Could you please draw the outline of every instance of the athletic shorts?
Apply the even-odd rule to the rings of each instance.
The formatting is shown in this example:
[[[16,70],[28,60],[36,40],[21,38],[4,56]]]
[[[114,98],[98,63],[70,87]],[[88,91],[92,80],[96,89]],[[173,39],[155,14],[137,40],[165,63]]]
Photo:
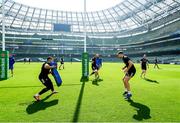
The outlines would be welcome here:
[[[43,85],[50,89],[53,87],[52,81],[51,81],[49,77],[43,77],[39,76],[39,80],[41,81]]]
[[[15,69],[14,68],[13,65],[9,66],[10,71],[11,70]]]
[[[146,65],[142,65],[141,68],[143,70],[147,70],[147,69]]]
[[[93,66],[92,64],[92,70],[95,71],[93,70],[98,70],[100,69],[96,66]]]
[[[125,76],[132,77],[135,75],[136,71],[136,69],[132,69],[134,70],[129,70],[125,75]]]
[[[64,64],[64,62],[61,62],[61,64]]]

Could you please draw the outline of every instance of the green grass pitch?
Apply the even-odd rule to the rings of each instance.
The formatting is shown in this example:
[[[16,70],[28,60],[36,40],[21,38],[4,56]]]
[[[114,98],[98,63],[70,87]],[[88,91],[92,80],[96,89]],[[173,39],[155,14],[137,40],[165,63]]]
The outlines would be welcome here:
[[[90,81],[84,83],[80,82],[81,74],[81,63],[65,63],[65,70],[60,71],[63,81],[62,86],[58,88],[55,83],[53,78],[51,77],[55,86],[55,88],[59,93],[50,97],[48,96],[51,92],[50,91],[41,96],[43,100],[39,103],[34,102],[33,95],[42,89],[43,86],[38,79],[38,76],[42,63],[33,63],[29,64],[19,63],[15,63],[15,75],[8,80],[0,81],[0,122],[10,121],[13,122],[31,122],[33,121],[42,122],[46,121],[51,122],[81,122],[85,121],[108,122],[132,122],[136,121],[153,122],[165,122],[163,121],[172,122],[180,122],[180,66],[176,65],[159,65],[161,69],[154,69],[152,64],[147,73],[147,77],[149,80],[140,79],[140,65],[136,64],[137,73],[130,82],[133,95],[132,99],[133,101],[129,102],[124,100],[122,95],[123,91],[123,86],[122,79],[124,75],[121,69],[124,65],[120,63],[104,63],[103,67],[100,71],[100,75],[103,80],[97,83],[92,82],[94,76],[90,77]]]

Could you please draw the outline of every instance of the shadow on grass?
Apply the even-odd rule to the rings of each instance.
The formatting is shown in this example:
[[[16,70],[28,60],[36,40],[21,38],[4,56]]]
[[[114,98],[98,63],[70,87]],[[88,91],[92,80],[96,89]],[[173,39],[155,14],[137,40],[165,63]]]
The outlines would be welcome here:
[[[158,81],[147,78],[144,78],[145,81],[146,79],[146,81],[159,84],[159,82]]]
[[[81,84],[64,84],[61,86],[79,86],[83,84]]]
[[[28,105],[26,109],[26,111],[28,114],[32,114],[38,112],[38,111],[47,109],[47,108],[58,104],[58,100],[57,99],[47,102],[45,102],[48,98],[52,96],[52,94],[49,95],[45,98],[40,101],[35,101],[31,104]]]
[[[103,81],[103,79],[97,79],[99,80],[95,79],[93,81],[92,79],[92,84],[98,86],[99,86],[99,82]]]
[[[82,76],[80,80],[80,82],[88,82],[89,81],[89,77],[86,77]]]
[[[128,100],[128,101],[132,107],[134,107],[137,112],[137,114],[135,114],[134,113],[133,118],[139,121],[142,121],[144,119],[150,119],[151,118],[150,113],[150,108],[147,106],[140,103],[135,102],[132,100]]]
[[[3,87],[4,86],[0,87],[0,89],[7,88],[30,88],[41,87],[43,86],[5,86]],[[63,84],[60,86],[80,86],[82,84]]]
[[[7,88],[13,88],[11,89],[16,88],[30,88],[39,87],[43,87],[41,86],[3,86],[5,87],[0,87],[0,89]]]
[[[78,122],[80,111],[82,101],[84,90],[85,85],[86,81],[82,81],[82,85],[80,90],[78,99],[77,100],[76,106],[73,117],[72,122]]]

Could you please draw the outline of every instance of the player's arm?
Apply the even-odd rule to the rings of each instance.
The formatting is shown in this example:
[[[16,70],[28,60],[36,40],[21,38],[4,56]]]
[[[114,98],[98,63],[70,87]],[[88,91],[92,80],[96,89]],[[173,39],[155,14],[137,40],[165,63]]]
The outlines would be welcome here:
[[[140,65],[142,65],[142,61],[140,59]]]
[[[125,66],[121,69],[123,70],[127,67]]]
[[[127,72],[128,72],[131,67],[132,67],[133,63],[130,59],[128,62],[129,64],[126,70],[124,71]]]
[[[52,74],[52,71],[50,69],[49,74]]]
[[[15,63],[15,59],[13,59],[13,65]]]
[[[47,64],[45,64],[44,68],[47,69],[57,68],[55,67],[57,66],[51,66]]]

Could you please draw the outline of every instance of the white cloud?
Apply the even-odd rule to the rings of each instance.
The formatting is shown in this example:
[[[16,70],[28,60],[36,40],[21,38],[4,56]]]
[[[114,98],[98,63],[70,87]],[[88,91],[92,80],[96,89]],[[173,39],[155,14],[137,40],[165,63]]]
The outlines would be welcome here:
[[[34,7],[49,9],[57,10],[72,11],[83,11],[84,9],[83,4],[84,6],[84,0],[14,0],[14,1],[27,5]],[[111,7],[114,6],[124,0],[86,0],[87,2],[87,11],[96,11],[106,9]]]

